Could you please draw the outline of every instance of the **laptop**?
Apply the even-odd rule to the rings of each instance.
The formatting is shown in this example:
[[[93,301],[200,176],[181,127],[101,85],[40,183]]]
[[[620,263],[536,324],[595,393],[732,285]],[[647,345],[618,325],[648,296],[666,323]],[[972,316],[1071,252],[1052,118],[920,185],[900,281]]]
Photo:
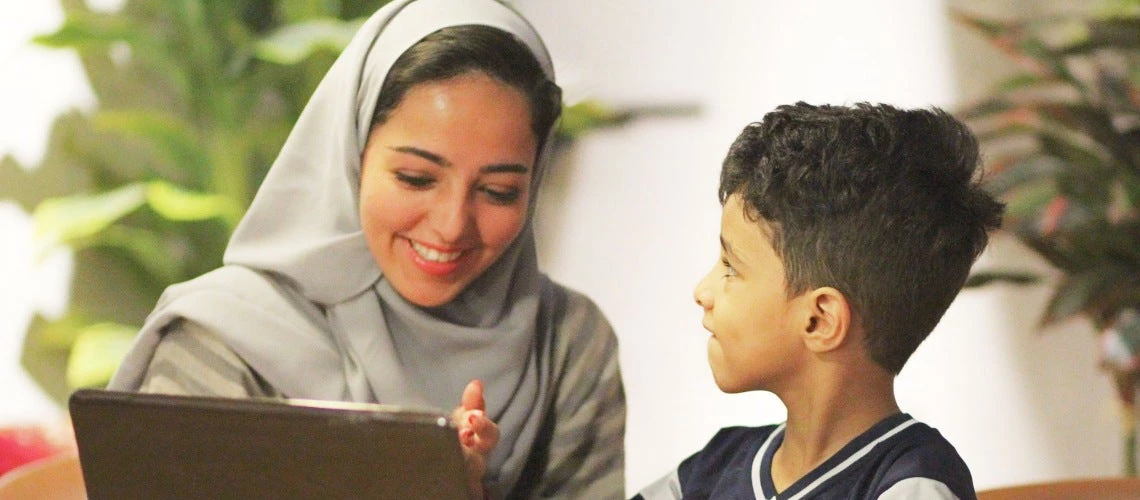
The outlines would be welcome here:
[[[69,407],[88,496],[92,499],[150,498],[331,499],[359,498],[382,499],[468,499],[465,465],[455,429],[443,412],[381,405],[301,400],[249,399],[179,396],[83,389],[70,396]]]

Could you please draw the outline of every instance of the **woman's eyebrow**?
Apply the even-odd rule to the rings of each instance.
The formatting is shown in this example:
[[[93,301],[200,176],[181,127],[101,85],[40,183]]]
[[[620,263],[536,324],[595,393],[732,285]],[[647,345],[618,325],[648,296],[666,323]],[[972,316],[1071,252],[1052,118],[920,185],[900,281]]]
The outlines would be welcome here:
[[[451,162],[439,155],[413,146],[392,146],[388,149],[398,152],[415,155],[443,167],[448,167],[453,166]]]
[[[525,165],[509,163],[502,164],[494,164],[485,166],[480,169],[481,173],[512,173],[525,174],[530,170]]]
[[[390,146],[390,150],[402,153],[414,155],[436,164],[442,167],[451,167],[452,163],[448,160],[440,155],[423,149],[412,146]],[[501,163],[488,165],[481,168],[480,172],[485,174],[498,173],[512,173],[525,174],[530,170],[527,166],[515,163]]]

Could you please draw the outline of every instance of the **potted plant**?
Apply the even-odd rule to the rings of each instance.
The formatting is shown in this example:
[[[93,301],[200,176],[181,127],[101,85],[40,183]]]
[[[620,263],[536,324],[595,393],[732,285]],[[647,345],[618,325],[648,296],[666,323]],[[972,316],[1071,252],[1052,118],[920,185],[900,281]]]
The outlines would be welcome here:
[[[1124,413],[1125,473],[1136,475],[1135,400],[1140,371],[1140,130],[1140,0],[1117,1],[1114,8],[1088,17],[1064,16],[1011,21],[989,19],[955,11],[956,20],[976,30],[1013,60],[1018,72],[995,86],[988,96],[957,110],[977,134],[988,159],[985,186],[1008,204],[1004,228],[1061,273],[1041,318],[1042,326],[1073,318],[1089,321],[1098,332],[1103,366],[1111,373]],[[1036,283],[1041,277],[1018,269],[976,270],[966,286],[982,286],[993,282]]]

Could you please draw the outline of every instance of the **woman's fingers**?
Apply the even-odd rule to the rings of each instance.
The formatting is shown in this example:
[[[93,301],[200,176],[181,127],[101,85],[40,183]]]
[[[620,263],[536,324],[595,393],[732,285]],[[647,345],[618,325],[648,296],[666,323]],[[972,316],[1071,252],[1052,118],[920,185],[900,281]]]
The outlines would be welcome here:
[[[485,404],[483,394],[483,386],[480,380],[473,380],[467,384],[462,394],[460,405],[453,410],[451,417],[453,422],[461,429],[467,424],[465,414],[466,412],[474,410],[485,410]]]
[[[461,400],[461,406],[468,410],[485,410],[485,404],[483,392],[483,383],[479,380],[472,380],[464,389]]]
[[[461,403],[451,414],[458,431],[458,436],[466,463],[470,481],[472,497],[479,498],[483,497],[482,478],[486,470],[486,457],[498,442],[500,435],[498,426],[486,415],[482,382],[474,379],[465,388],[461,397]]]
[[[466,447],[482,454],[487,454],[494,448],[500,437],[499,427],[481,410],[464,411],[459,429],[461,443]]]
[[[467,384],[462,394],[460,405],[455,408],[450,416],[457,427],[462,428],[465,424],[465,412],[473,410],[484,410],[483,389],[482,383],[477,380],[473,380]]]

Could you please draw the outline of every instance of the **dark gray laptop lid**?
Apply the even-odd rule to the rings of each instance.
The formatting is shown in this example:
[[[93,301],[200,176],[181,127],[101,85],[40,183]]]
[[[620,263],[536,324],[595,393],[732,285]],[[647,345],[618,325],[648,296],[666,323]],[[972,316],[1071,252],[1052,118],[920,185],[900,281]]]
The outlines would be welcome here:
[[[300,498],[467,499],[466,474],[456,432],[442,411],[414,410],[387,406],[329,402],[215,398],[131,393],[87,389],[74,392],[69,402],[84,478],[90,499],[149,498]]]

